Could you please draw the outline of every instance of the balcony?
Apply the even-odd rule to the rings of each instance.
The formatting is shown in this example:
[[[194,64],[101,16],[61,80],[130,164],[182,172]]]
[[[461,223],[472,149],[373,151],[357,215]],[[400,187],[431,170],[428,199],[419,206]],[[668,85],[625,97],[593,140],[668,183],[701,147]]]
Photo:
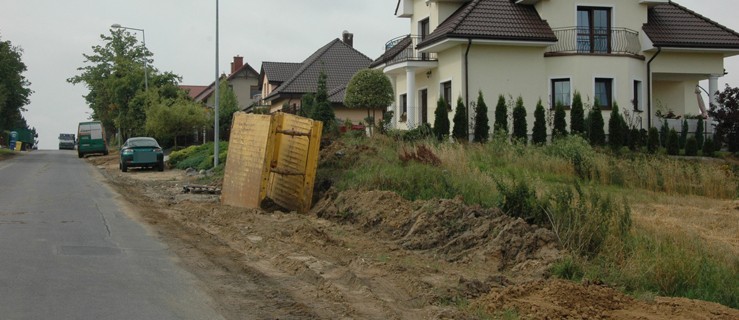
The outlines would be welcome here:
[[[411,62],[437,62],[437,57],[436,53],[421,53],[416,48],[418,43],[422,42],[421,36],[413,35],[405,35],[388,41],[385,46],[385,51],[380,58],[379,58],[372,63],[371,67],[373,67],[384,64],[386,66],[402,63]]]
[[[570,27],[554,29],[555,35],[559,41],[555,44],[547,48],[546,56],[552,56],[573,54],[594,55],[626,55],[640,57],[641,49],[638,32],[624,28],[591,28]]]

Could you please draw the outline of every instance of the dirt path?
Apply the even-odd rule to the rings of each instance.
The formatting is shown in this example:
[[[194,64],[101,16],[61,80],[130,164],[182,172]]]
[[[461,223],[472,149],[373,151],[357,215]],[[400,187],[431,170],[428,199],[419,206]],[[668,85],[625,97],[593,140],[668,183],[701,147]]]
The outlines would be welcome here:
[[[496,210],[463,206],[460,199],[410,202],[388,192],[326,192],[309,215],[234,208],[220,205],[217,196],[181,194],[182,185],[193,179],[177,169],[163,172],[133,170],[124,174],[117,170],[116,157],[112,156],[89,159],[175,251],[182,260],[182,264],[207,284],[209,291],[228,319],[481,319],[486,317],[559,318],[661,319],[665,318],[738,319],[739,311],[711,303],[681,299],[657,298],[651,301],[638,301],[607,287],[546,279],[548,265],[561,255],[551,232],[501,214]]]

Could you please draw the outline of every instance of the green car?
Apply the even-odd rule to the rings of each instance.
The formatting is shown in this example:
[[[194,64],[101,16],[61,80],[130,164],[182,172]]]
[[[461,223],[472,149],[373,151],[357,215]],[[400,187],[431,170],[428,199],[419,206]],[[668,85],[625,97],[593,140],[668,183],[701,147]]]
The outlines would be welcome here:
[[[133,138],[129,138],[124,144],[121,149],[120,156],[119,167],[122,172],[127,172],[128,168],[133,167],[138,167],[157,168],[159,172],[164,170],[164,155],[162,149],[154,138],[146,137],[137,137]]]

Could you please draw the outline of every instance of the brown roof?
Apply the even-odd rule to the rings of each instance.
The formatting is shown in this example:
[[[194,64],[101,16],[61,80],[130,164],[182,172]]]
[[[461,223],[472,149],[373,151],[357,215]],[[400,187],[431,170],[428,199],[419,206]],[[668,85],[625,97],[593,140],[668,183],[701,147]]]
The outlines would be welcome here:
[[[225,75],[221,75],[221,80],[225,77],[228,82],[240,74],[244,74],[248,78],[250,74],[257,78],[259,74],[247,63],[246,63],[226,77]],[[194,98],[195,100],[200,102],[205,101],[213,94],[215,90],[214,86],[215,82],[212,82],[204,89],[198,94]]]
[[[408,46],[412,44],[412,39],[410,35],[405,36],[391,41],[385,46],[391,48],[386,48],[386,50],[380,57],[373,61],[369,67],[372,68],[392,60],[399,54],[405,51]]]
[[[327,76],[327,89],[331,93],[338,89],[346,86],[356,72],[369,66],[372,60],[352,47],[346,44],[339,39],[335,39],[318,50],[301,63],[300,67],[292,76],[276,89],[265,99],[271,100],[281,95],[293,96],[302,96],[303,94],[317,91],[317,83],[320,71],[323,71]],[[343,95],[335,93],[329,101],[339,103],[343,103]]]
[[[648,10],[648,23],[643,26],[643,30],[656,47],[704,48],[739,49],[739,34],[732,30],[697,13],[675,3],[656,5]]]
[[[530,5],[522,5],[516,4],[511,0],[474,0],[464,5],[438,26],[418,47],[422,48],[441,41],[452,38],[521,41],[532,41],[555,42],[558,40],[546,20],[542,20],[535,8]]]
[[[180,85],[179,87],[187,92],[188,96],[192,99],[196,99],[194,98],[201,93],[201,92],[207,88],[207,86],[186,85]]]
[[[263,74],[266,74],[270,82],[283,82],[289,80],[300,67],[301,63],[272,62],[271,62],[262,62],[262,70]]]

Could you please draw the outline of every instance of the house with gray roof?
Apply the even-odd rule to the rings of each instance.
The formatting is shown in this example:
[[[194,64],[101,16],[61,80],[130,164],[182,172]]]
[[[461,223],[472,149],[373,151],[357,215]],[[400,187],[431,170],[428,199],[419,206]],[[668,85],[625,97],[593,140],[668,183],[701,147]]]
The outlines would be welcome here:
[[[385,52],[372,63],[370,67],[381,69],[391,78],[396,94],[394,123],[400,128],[412,128],[433,118],[433,102],[442,97],[452,105],[461,96],[468,107],[481,91],[490,105],[501,95],[523,98],[528,111],[527,123],[532,124],[534,107],[539,99],[552,109],[558,103],[569,108],[575,91],[579,91],[587,104],[600,103],[607,122],[614,103],[629,112],[636,128],[647,128],[660,121],[656,117],[657,111],[672,111],[678,114],[701,114],[696,97],[697,84],[708,79],[710,98],[714,101],[719,79],[724,75],[724,59],[739,54],[739,33],[674,2],[665,0],[399,0],[394,10],[397,17],[410,20],[410,30],[386,43]],[[492,120],[494,107],[488,116]]]
[[[300,107],[302,97],[306,94],[316,92],[319,74],[322,70],[327,76],[328,97],[337,119],[342,120],[348,119],[356,123],[363,120],[366,116],[365,110],[350,109],[344,106],[344,96],[347,85],[356,72],[369,67],[372,59],[361,53],[353,47],[353,34],[344,32],[342,39],[335,39],[320,48],[302,62],[298,63],[272,62],[263,62],[260,76],[260,85],[262,92],[262,105],[267,106],[271,112],[283,111],[290,112],[296,112]]]

